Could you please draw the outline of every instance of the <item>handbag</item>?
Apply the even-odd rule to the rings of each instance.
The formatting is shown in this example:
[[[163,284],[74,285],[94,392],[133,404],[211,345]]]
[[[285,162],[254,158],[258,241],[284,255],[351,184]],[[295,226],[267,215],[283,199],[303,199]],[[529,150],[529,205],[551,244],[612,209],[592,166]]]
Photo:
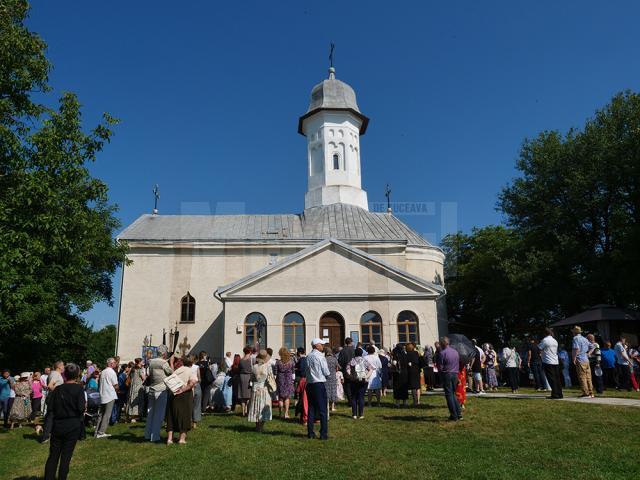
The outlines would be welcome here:
[[[267,374],[267,378],[265,382],[265,384],[269,393],[275,393],[277,387],[276,383],[275,378],[271,369],[270,367],[269,370]]]
[[[174,394],[181,388],[185,386],[184,382],[180,378],[179,376],[174,373],[164,379],[164,383],[167,388]]]

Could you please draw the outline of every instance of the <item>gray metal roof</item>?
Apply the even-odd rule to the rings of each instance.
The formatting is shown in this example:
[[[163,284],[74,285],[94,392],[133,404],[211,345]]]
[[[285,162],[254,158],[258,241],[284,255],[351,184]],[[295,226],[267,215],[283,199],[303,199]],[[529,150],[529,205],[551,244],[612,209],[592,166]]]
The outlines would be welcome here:
[[[297,240],[317,241],[330,238],[346,241],[396,241],[405,242],[409,245],[430,246],[428,242],[417,233],[394,216],[387,213],[374,213],[353,205],[337,204],[307,209],[302,214],[232,215],[142,215],[117,237],[122,240],[141,241],[186,241]]]
[[[330,74],[328,79],[324,80],[312,88],[310,103],[307,112],[299,119],[299,133],[303,134],[302,125],[304,120],[315,113],[321,110],[344,110],[349,111],[361,119],[362,123],[360,130],[361,135],[365,134],[369,119],[361,113],[357,104],[355,92],[351,86],[335,78],[335,70],[330,68]]]

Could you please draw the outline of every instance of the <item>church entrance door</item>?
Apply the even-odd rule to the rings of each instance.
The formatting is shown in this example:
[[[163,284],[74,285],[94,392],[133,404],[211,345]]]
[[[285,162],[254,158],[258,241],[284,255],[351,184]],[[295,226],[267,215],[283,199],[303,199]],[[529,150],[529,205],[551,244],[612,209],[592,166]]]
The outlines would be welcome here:
[[[345,337],[345,331],[344,320],[342,316],[336,312],[328,312],[323,315],[320,320],[320,339],[328,340],[332,348],[338,346],[342,345]]]

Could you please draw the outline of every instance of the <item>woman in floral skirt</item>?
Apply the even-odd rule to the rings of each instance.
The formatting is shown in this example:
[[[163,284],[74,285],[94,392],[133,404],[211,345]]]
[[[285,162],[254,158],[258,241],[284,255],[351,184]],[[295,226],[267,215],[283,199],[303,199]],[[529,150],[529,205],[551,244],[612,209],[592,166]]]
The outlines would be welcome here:
[[[284,418],[289,419],[289,411],[290,399],[294,392],[294,377],[295,363],[289,351],[286,347],[282,347],[279,351],[280,358],[276,361],[275,370],[278,396],[279,416],[283,417],[283,406],[284,408]]]
[[[248,421],[256,424],[256,431],[263,432],[264,422],[272,420],[272,405],[270,393],[266,383],[271,370],[269,363],[269,357],[266,350],[261,350],[256,359],[256,363],[252,368],[251,379],[252,385],[251,390],[251,394],[248,406]]]

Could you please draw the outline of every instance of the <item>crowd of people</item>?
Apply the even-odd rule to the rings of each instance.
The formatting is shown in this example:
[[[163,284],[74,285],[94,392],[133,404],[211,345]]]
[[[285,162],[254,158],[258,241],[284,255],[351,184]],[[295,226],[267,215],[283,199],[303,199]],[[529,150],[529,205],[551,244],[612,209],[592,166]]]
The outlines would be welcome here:
[[[347,401],[353,420],[364,420],[366,406],[377,406],[391,390],[395,408],[407,407],[411,397],[411,407],[419,407],[422,390],[443,389],[452,422],[463,419],[467,391],[482,395],[505,385],[515,394],[521,385],[529,385],[540,391],[549,391],[552,399],[563,398],[563,389],[577,381],[584,397],[591,397],[607,388],[638,391],[640,355],[622,336],[613,346],[609,340],[600,345],[592,334],[584,336],[579,326],[572,328],[573,339],[570,351],[559,345],[551,330],[547,329],[543,338],[530,338],[523,349],[507,343],[498,353],[491,344],[480,345],[473,339],[474,355],[461,356],[446,336],[431,345],[421,347],[412,343],[396,345],[390,352],[373,344],[362,345],[347,337],[343,346],[331,346],[321,339],[313,339],[309,354],[302,346],[294,353],[282,346],[276,359],[271,348],[246,347],[241,354],[226,353],[220,361],[213,361],[204,350],[197,355],[178,356],[163,345],[157,348],[157,358],[141,359],[121,364],[119,357],[108,358],[102,370],[89,360],[82,371],[76,364],[59,361],[42,371],[24,372],[14,377],[5,369],[0,380],[0,408],[6,429],[32,423],[43,442],[50,442],[50,456],[46,466],[45,478],[66,478],[75,443],[85,435],[86,427],[92,427],[95,439],[110,438],[109,427],[118,422],[146,421],[144,436],[149,442],[161,442],[161,430],[165,424],[167,444],[186,444],[188,432],[197,426],[205,413],[237,411],[261,433],[266,423],[272,420],[274,406],[283,420],[294,417],[307,427],[308,438],[316,438],[315,425],[320,422],[319,439],[328,439],[328,418],[340,401]]]

